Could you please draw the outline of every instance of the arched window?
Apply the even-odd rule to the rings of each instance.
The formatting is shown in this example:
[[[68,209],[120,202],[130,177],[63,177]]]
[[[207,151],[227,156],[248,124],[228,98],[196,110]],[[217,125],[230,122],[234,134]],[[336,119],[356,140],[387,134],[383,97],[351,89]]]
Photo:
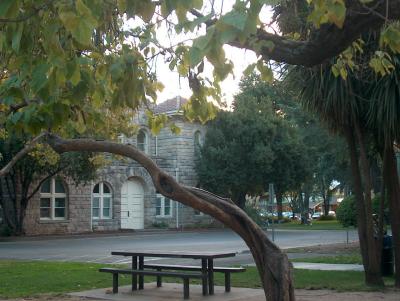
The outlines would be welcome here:
[[[146,131],[142,129],[140,129],[137,136],[137,148],[142,151],[146,153],[148,153],[148,139]]]
[[[201,147],[202,147],[203,143],[203,139],[202,135],[200,131],[196,131],[194,134],[194,146],[195,152],[199,152]]]
[[[112,216],[112,197],[111,188],[105,182],[100,182],[94,186],[93,190],[92,211],[92,215],[93,219],[110,219]]]
[[[40,219],[46,219],[59,220],[66,219],[67,197],[66,191],[62,180],[53,178],[47,180],[41,185],[40,196]]]

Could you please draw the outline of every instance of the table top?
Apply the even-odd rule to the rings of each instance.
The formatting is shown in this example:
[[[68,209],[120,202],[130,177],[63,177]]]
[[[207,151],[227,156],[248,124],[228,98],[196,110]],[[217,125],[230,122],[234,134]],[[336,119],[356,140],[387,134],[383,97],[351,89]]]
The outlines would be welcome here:
[[[176,251],[160,251],[144,250],[146,251],[140,250],[142,251],[115,251],[111,252],[112,255],[131,256],[139,256],[156,257],[179,258],[205,259],[211,259],[220,258],[233,257],[237,254],[233,252],[208,252]]]

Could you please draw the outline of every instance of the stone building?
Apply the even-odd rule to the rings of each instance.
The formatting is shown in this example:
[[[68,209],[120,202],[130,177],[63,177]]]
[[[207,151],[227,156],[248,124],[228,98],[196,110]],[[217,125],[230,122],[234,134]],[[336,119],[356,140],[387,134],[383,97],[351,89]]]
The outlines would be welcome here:
[[[114,231],[126,229],[144,229],[158,227],[176,228],[202,226],[211,224],[215,221],[210,217],[202,214],[189,207],[183,206],[157,193],[152,183],[150,175],[138,164],[132,160],[120,160],[99,171],[97,180],[88,185],[76,186],[62,177],[53,178],[43,183],[39,191],[31,201],[26,211],[25,226],[26,235],[48,234],[79,233],[98,231]],[[185,121],[180,110],[181,104],[186,101],[178,96],[159,104],[154,109],[155,113],[164,113],[172,117],[175,122],[181,129],[181,133],[177,136],[165,127],[157,136],[152,135],[147,127],[144,114],[138,113],[136,122],[141,125],[136,137],[121,137],[121,142],[135,145],[141,150],[145,152],[165,171],[176,178],[178,182],[185,185],[196,186],[197,182],[195,170],[195,154],[204,137],[205,129],[202,125]]]

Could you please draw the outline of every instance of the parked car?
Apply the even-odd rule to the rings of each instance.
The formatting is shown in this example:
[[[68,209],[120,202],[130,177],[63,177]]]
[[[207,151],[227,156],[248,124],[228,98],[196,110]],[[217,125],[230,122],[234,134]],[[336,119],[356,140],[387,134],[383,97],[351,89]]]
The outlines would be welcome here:
[[[291,218],[293,214],[291,213],[293,212],[282,212],[282,216],[287,218]]]
[[[328,214],[330,216],[336,216],[336,212],[334,211],[329,211]]]
[[[312,215],[312,219],[318,219],[322,216],[321,212],[316,212]]]

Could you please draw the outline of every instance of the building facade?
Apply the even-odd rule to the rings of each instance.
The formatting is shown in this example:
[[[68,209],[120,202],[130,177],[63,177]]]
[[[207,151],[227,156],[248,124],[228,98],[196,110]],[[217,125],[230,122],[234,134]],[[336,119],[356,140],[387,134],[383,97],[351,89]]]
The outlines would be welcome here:
[[[101,231],[136,230],[161,227],[166,228],[180,228],[213,225],[214,220],[210,217],[173,201],[158,194],[147,171],[132,159],[113,160],[111,164],[98,172],[98,178],[90,184],[76,186],[67,179],[60,177],[50,179],[42,184],[39,191],[30,202],[26,211],[24,226],[26,235],[77,233]],[[196,123],[189,123],[183,119],[180,108],[184,100],[177,96],[159,105],[154,108],[155,113],[164,113],[169,115],[181,129],[180,135],[173,134],[169,129],[165,128],[156,136],[152,135],[146,124],[144,114],[138,113],[137,121],[140,127],[136,137],[121,137],[121,142],[134,145],[146,153],[165,171],[174,177],[181,184],[191,186],[197,186],[197,179],[195,171],[196,153],[203,140],[205,133],[205,127]]]

